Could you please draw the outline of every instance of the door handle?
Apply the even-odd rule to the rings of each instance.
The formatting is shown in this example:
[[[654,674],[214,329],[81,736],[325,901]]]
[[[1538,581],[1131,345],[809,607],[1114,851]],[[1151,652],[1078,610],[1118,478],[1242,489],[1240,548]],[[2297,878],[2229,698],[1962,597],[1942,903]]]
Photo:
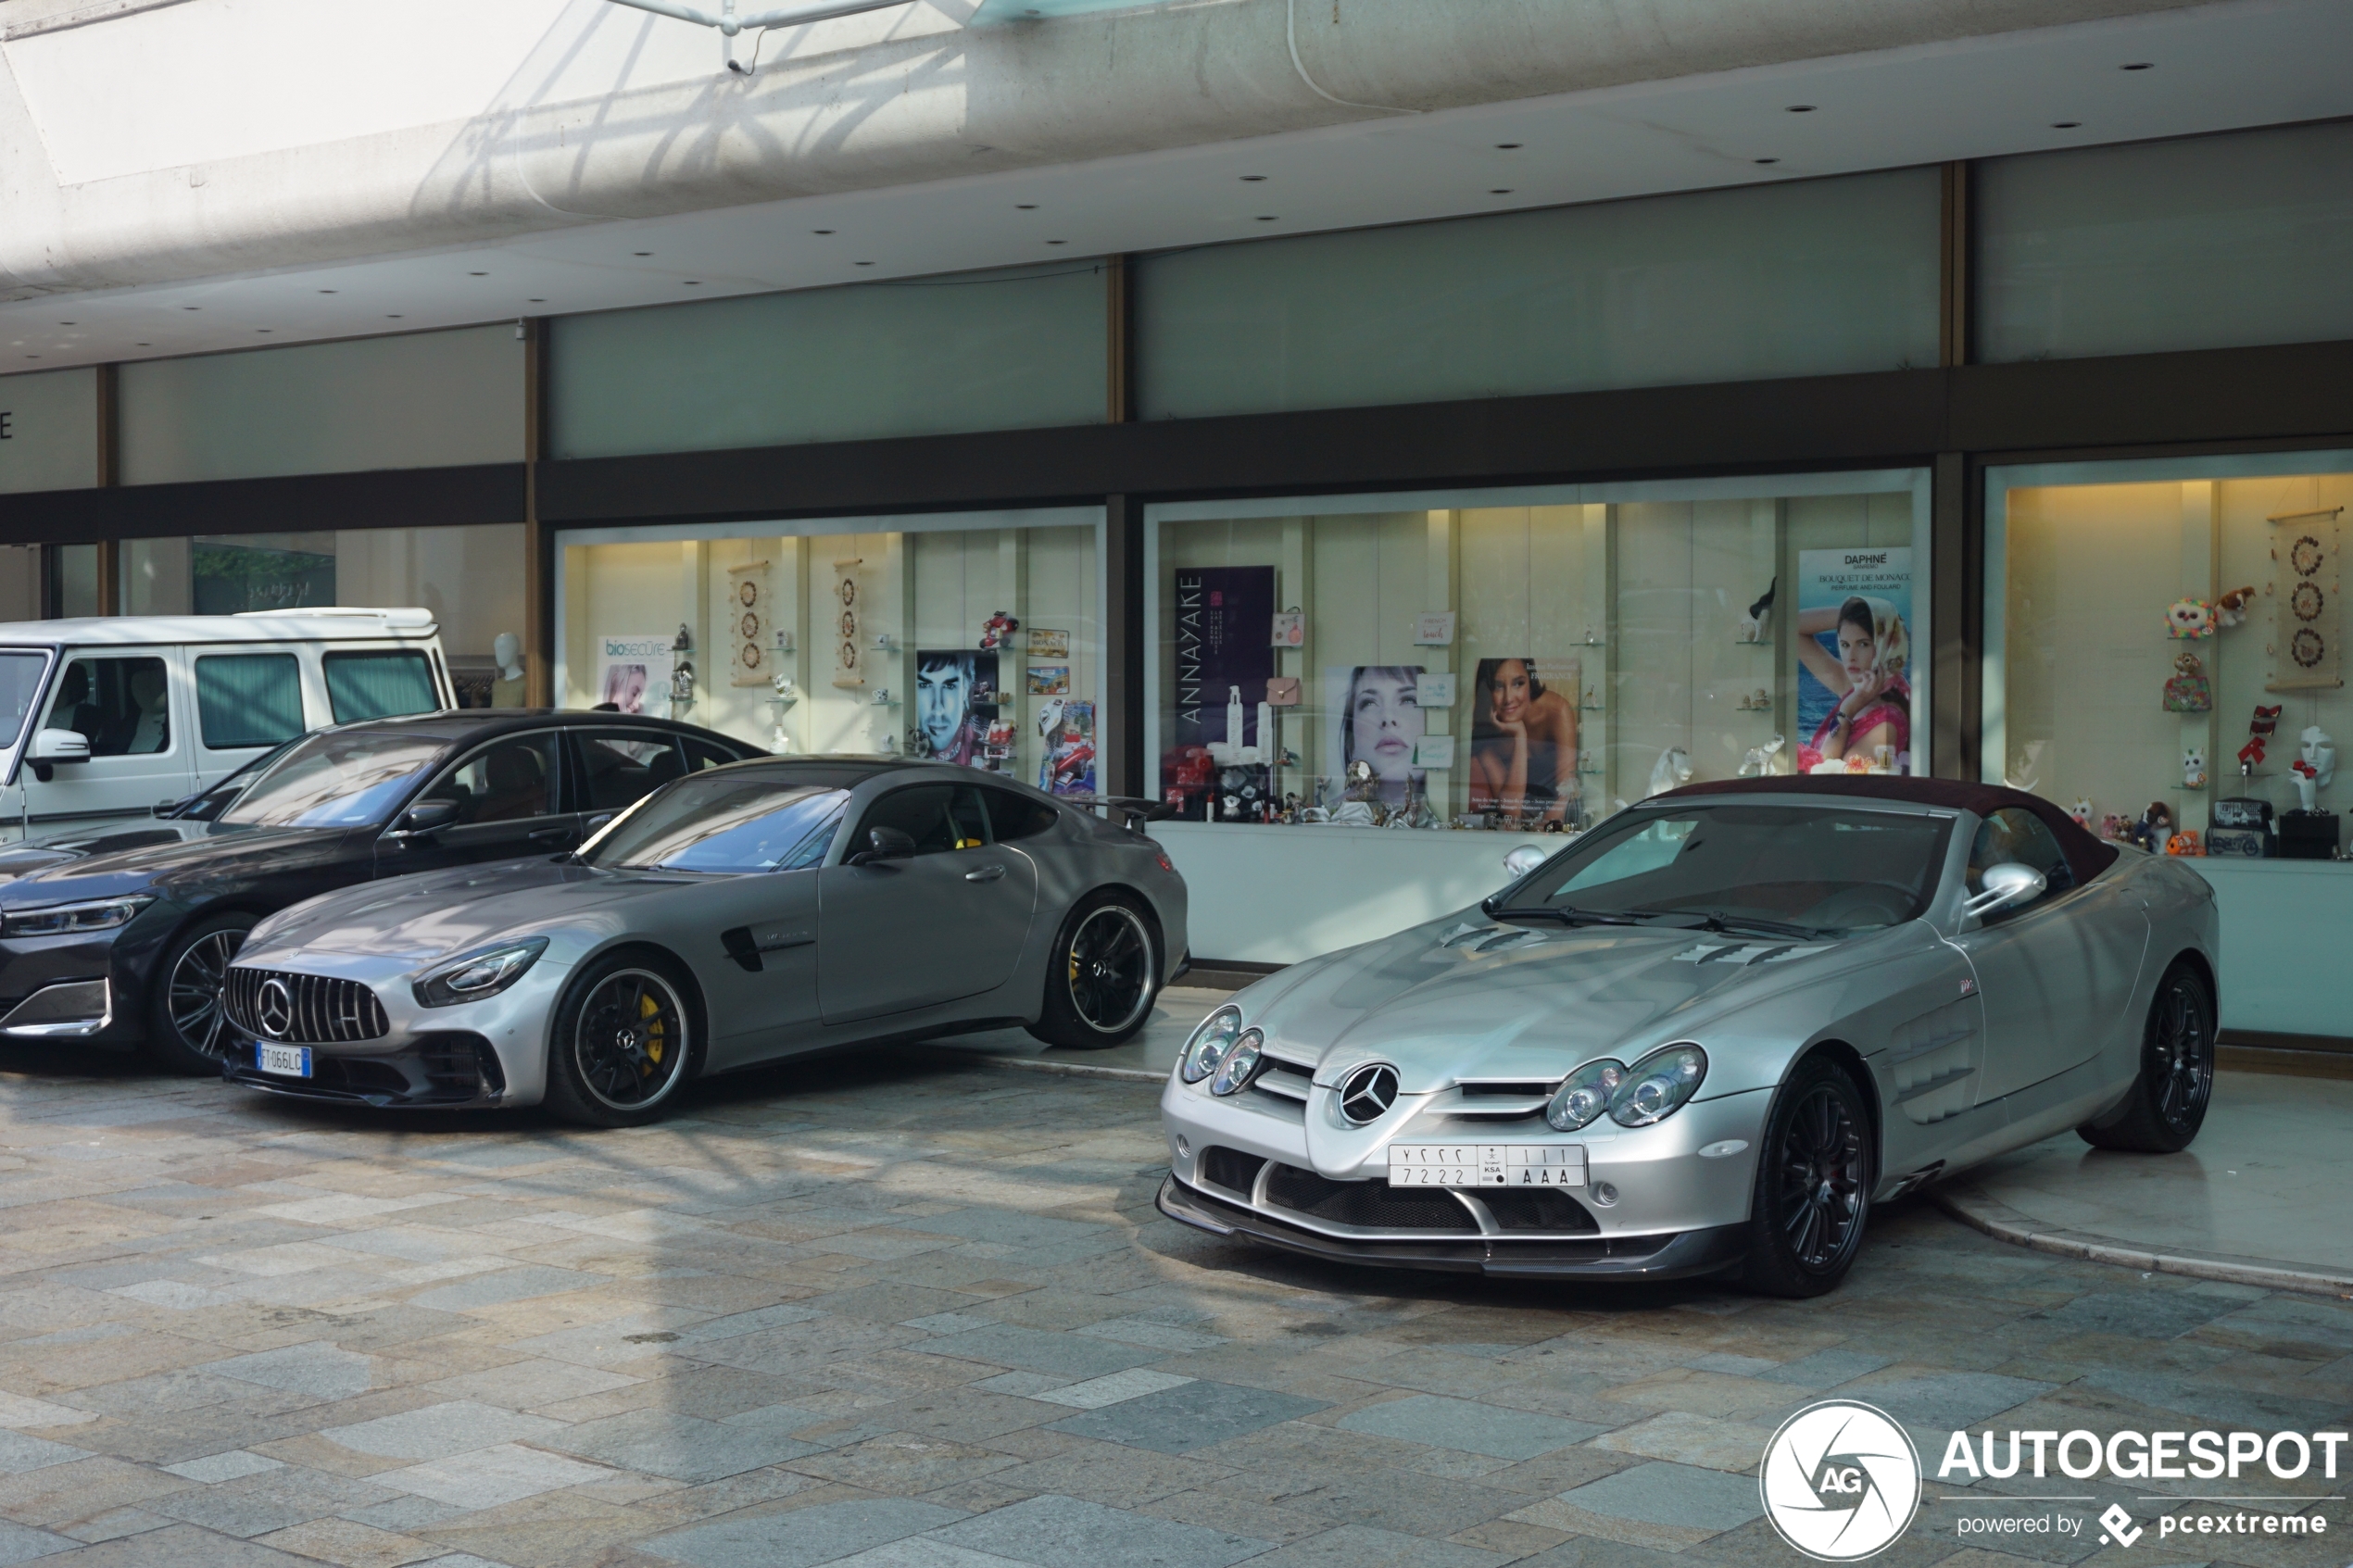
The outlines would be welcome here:
[[[969,883],[981,883],[991,882],[1001,879],[1005,874],[1004,865],[998,864],[984,867],[967,873],[964,879]]]
[[[527,834],[528,840],[535,843],[558,839],[567,836],[573,831],[567,826],[556,826],[535,831]]]

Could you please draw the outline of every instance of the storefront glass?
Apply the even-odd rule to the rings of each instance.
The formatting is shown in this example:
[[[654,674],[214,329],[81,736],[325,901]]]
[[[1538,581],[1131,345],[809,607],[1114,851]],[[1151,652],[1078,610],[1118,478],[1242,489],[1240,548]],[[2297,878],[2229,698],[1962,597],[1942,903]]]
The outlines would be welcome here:
[[[560,536],[557,700],[561,706],[670,714],[779,752],[889,753],[943,758],[1079,797],[1099,790],[1101,508],[1035,511],[567,532]]]
[[[497,681],[498,636],[523,632],[524,536],[521,524],[459,527],[332,531],[125,540],[120,546],[121,604],[128,614],[230,614],[251,610],[329,607],[422,607],[434,612],[462,703],[489,707]]]
[[[2329,810],[2335,737],[2353,735],[2353,701],[2344,687],[2339,558],[2353,495],[2353,452],[1994,470],[1988,476],[1988,614],[1982,772],[2076,809],[2097,829],[2120,837],[2161,817],[2156,847],[2183,829],[2206,848],[2219,826],[2223,848],[2253,858],[2329,858],[2342,837]]]
[[[1190,821],[1567,832],[1687,780],[1803,771],[1926,772],[1927,491],[1924,474],[1899,472],[1265,503],[1198,503],[1153,508],[1151,596],[1156,643],[1148,741],[1157,790]]]

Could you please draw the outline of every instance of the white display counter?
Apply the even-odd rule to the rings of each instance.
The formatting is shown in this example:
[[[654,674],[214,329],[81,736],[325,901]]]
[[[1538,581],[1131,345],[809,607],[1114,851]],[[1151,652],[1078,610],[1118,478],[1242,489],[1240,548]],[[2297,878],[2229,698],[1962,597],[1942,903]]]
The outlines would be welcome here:
[[[1387,830],[1332,826],[1270,826],[1169,822],[1149,827],[1189,884],[1190,951],[1202,958],[1282,965],[1381,937],[1478,901],[1508,882],[1502,858],[1523,843],[1554,852],[1567,843],[1561,835],[1478,831]]]
[[[2183,861],[2214,886],[2221,913],[2221,1012],[2223,1028],[2277,1034],[2353,1037],[2353,862],[2190,858]]]

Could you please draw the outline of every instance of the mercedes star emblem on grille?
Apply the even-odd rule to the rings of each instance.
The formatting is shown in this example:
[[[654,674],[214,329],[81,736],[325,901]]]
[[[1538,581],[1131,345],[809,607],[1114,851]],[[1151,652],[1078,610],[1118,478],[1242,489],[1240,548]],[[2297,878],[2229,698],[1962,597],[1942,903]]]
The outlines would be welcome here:
[[[283,1039],[292,1027],[294,1021],[293,1000],[288,988],[282,980],[272,977],[263,982],[258,990],[257,1004],[259,1032],[273,1039]]]
[[[1340,1083],[1338,1106],[1342,1118],[1352,1125],[1363,1126],[1377,1120],[1393,1105],[1401,1085],[1396,1069],[1385,1063],[1371,1063],[1355,1069]]]

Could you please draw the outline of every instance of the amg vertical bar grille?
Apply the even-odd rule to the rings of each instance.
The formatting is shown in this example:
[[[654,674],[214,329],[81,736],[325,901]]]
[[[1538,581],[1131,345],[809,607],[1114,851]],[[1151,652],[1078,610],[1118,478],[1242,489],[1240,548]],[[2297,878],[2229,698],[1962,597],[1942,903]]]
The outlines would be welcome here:
[[[223,988],[223,1005],[231,1022],[240,1030],[261,1038],[301,1044],[346,1044],[381,1039],[389,1034],[389,1019],[375,992],[359,982],[332,977],[232,966]],[[265,1009],[265,989],[283,988],[283,998],[271,991]],[[281,1027],[275,1012],[283,1007],[286,1020]]]

